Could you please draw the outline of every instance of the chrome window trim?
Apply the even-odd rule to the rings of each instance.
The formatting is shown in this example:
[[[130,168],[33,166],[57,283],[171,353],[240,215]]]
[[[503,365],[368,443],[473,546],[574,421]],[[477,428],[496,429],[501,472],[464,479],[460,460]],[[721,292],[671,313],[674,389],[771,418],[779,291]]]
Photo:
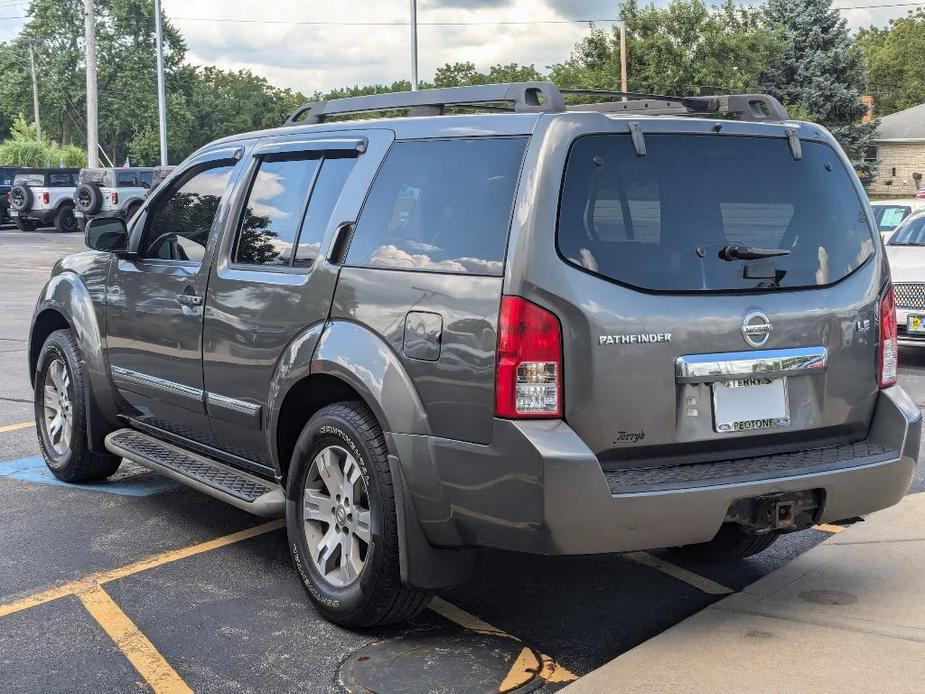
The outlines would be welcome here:
[[[732,352],[681,356],[676,359],[676,381],[680,383],[698,383],[735,380],[743,377],[760,375],[778,377],[822,372],[827,368],[828,350],[823,346],[770,350],[759,350],[748,352]]]

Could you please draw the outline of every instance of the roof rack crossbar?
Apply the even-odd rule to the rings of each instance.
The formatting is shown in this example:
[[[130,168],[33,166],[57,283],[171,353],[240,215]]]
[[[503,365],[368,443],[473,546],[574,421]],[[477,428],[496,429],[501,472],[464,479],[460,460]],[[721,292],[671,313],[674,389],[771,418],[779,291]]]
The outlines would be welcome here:
[[[494,84],[385,93],[306,103],[297,109],[286,121],[286,125],[317,124],[332,116],[398,109],[410,109],[413,116],[440,115],[447,106],[476,107],[492,110],[501,108],[500,104],[510,104],[512,111],[522,113],[561,112],[566,109],[560,91],[552,82],[540,81],[504,84]]]

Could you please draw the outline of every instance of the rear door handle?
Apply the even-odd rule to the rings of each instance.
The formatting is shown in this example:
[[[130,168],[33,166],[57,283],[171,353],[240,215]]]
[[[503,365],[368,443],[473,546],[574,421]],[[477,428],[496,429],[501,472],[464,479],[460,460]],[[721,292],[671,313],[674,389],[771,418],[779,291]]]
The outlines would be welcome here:
[[[182,293],[178,293],[176,298],[179,304],[187,306],[202,306],[203,302],[202,297],[192,294]]]

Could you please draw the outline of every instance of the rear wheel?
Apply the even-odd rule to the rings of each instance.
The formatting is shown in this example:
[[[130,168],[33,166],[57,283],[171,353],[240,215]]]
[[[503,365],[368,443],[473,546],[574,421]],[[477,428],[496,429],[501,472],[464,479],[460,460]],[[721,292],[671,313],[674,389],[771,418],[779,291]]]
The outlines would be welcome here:
[[[746,532],[738,525],[729,523],[724,525],[713,539],[708,542],[680,547],[673,550],[683,558],[696,562],[723,563],[737,561],[761,552],[770,547],[779,537],[779,532],[771,532],[759,535]]]
[[[122,460],[114,456],[97,454],[90,450],[87,441],[85,405],[88,385],[79,346],[69,330],[58,330],[50,334],[40,352],[34,383],[34,409],[40,447],[46,463],[55,477],[66,482],[83,482],[101,480],[115,473]]]
[[[55,216],[55,228],[60,233],[71,233],[77,231],[79,227],[73,205],[63,205],[58,211]]]
[[[15,224],[18,229],[22,231],[34,231],[37,227],[37,223],[31,220],[27,220],[20,217],[15,217]]]
[[[290,468],[287,499],[287,526],[291,555],[306,590],[319,611],[329,620],[339,625],[357,628],[381,625],[407,620],[420,612],[430,600],[432,594],[403,587],[400,579],[398,534],[394,496],[384,437],[375,417],[362,401],[329,405],[316,413],[305,426],[296,446]]]

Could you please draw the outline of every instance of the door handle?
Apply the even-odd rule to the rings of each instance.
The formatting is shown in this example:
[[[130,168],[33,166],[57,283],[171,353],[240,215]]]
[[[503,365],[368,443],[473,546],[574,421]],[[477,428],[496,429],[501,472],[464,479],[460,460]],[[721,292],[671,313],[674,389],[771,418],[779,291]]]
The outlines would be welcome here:
[[[344,262],[351,236],[354,230],[355,224],[352,222],[344,222],[337,227],[335,234],[328,252],[328,261],[334,265],[338,265]]]
[[[196,307],[202,306],[203,302],[202,297],[193,294],[181,293],[177,293],[176,299],[180,305]]]

